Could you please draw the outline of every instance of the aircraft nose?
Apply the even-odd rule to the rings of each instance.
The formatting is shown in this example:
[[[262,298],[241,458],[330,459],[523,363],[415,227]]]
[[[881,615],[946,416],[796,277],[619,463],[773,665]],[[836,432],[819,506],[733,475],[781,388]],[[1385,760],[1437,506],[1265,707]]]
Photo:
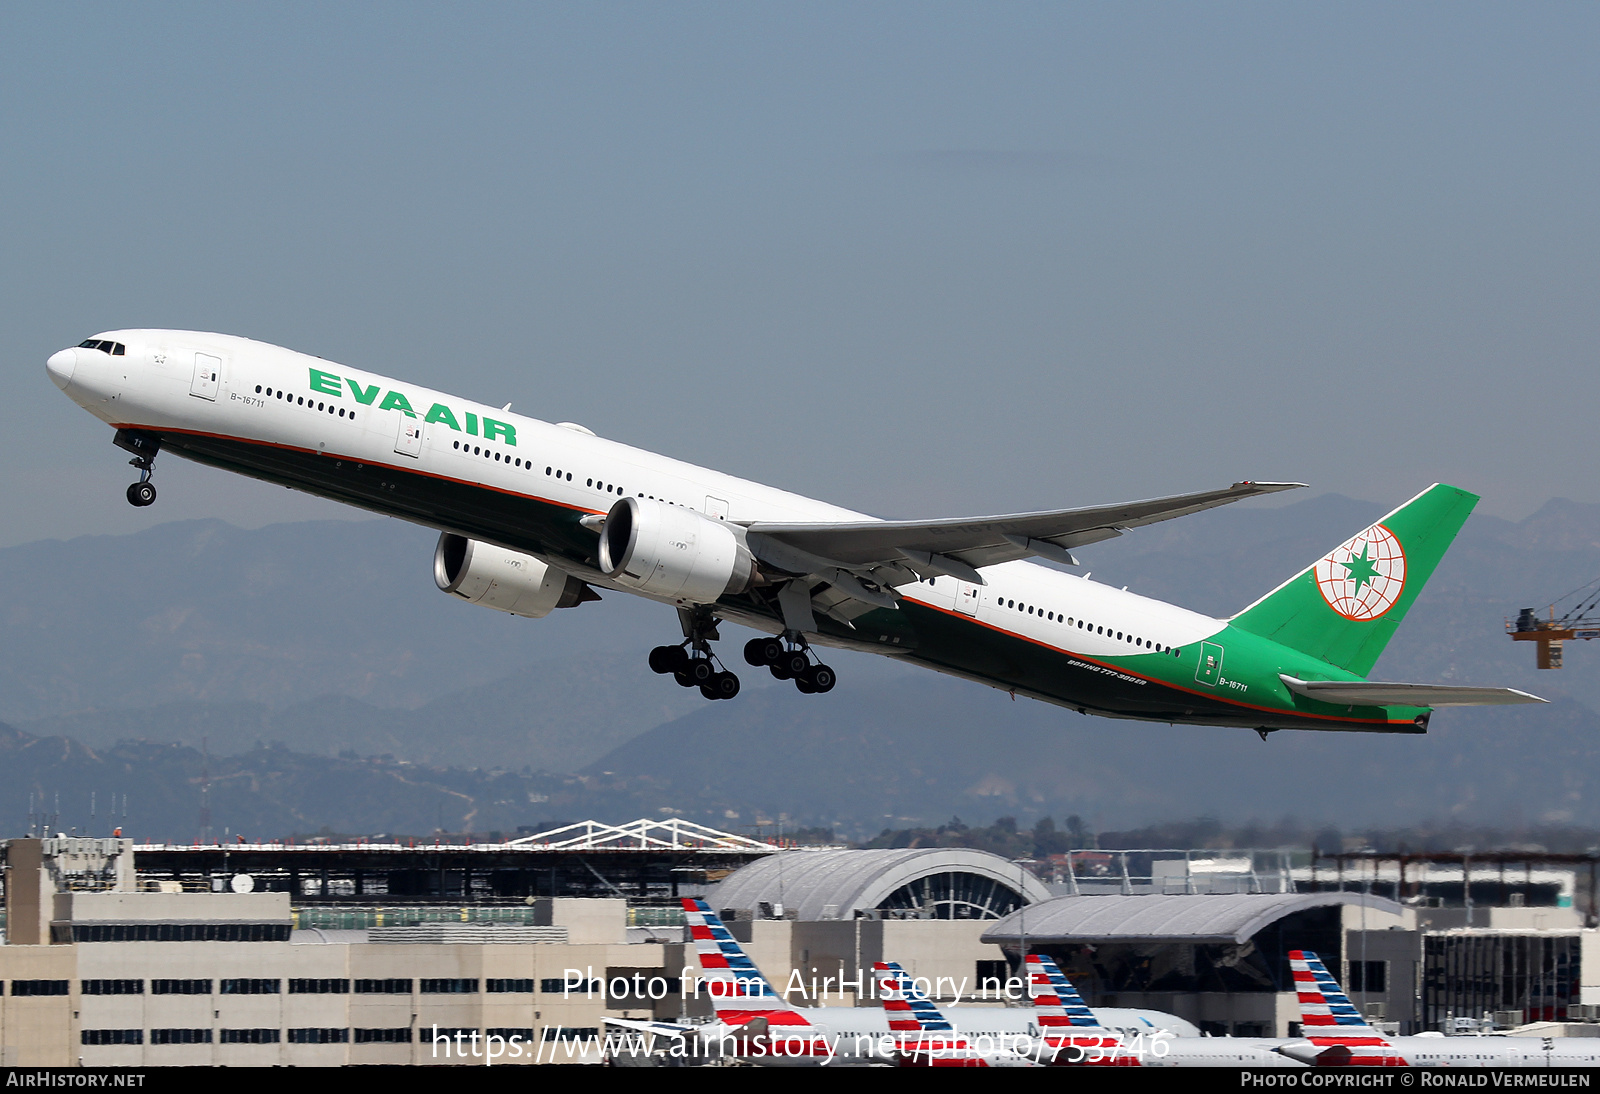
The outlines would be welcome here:
[[[71,381],[77,361],[76,349],[68,348],[57,352],[47,359],[47,370],[57,387],[64,390]]]

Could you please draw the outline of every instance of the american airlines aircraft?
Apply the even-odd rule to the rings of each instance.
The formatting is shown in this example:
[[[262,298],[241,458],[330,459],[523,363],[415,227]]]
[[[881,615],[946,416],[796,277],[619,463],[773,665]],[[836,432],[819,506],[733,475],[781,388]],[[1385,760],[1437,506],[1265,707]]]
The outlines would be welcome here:
[[[574,423],[552,424],[264,343],[218,334],[162,330],[108,331],[49,357],[46,370],[67,396],[108,425],[140,474],[127,496],[136,507],[155,502],[154,461],[165,452],[438,529],[433,575],[440,590],[484,607],[533,618],[599,598],[595,588],[638,594],[677,608],[683,640],[653,649],[649,667],[715,700],[734,697],[741,684],[712,651],[722,619],[766,633],[745,645],[744,660],[809,694],[831,691],[836,675],[815,653],[819,646],[881,653],[1088,714],[1251,728],[1424,732],[1433,706],[1543,701],[1516,690],[1368,682],[1364,678],[1478,498],[1453,486],[1433,486],[1230,619],[1216,619],[1026,561],[1033,557],[1076,566],[1071,550],[1141,526],[1298,485],[1243,482],[1211,491],[1119,504],[974,518],[885,521],[607,440]]]
[[[688,1056],[730,1055],[771,1066],[819,1065],[835,1062],[893,1061],[900,1054],[895,1027],[884,1010],[874,1007],[796,1007],[779,993],[704,899],[681,898],[700,971],[699,981],[685,989],[692,998],[710,1000],[717,1022],[700,1026],[606,1018],[607,1025],[660,1039],[695,1043]],[[1032,1008],[967,1006],[956,1012],[952,1036],[981,1037],[1000,1046],[1007,1059],[1016,1054],[1003,1046],[1031,1045],[1038,1032]],[[1104,1008],[1094,1018],[1119,1044],[1140,1041],[1146,1036],[1189,1036],[1198,1032],[1193,1025],[1173,1015],[1141,1009]]]
[[[1042,1046],[1037,1038],[1018,1035],[1008,1038],[992,1035],[961,1035],[896,962],[875,962],[874,976],[890,1032],[888,1040],[896,1063],[902,1066],[951,1067],[1042,1067],[1042,1061],[1033,1054]]]
[[[1282,1040],[1248,1037],[1152,1036],[1144,1032],[1106,1029],[1098,1015],[1091,1011],[1051,956],[1033,953],[1025,957],[1042,1042],[1031,1055],[1053,1066],[1234,1067],[1300,1067],[1304,1062],[1278,1054]]]
[[[1506,1068],[1600,1066],[1600,1050],[1589,1037],[1560,1038],[1499,1035],[1447,1037],[1438,1034],[1403,1037],[1385,1036],[1366,1022],[1314,951],[1289,951],[1302,1017],[1302,1040],[1281,1044],[1277,1051],[1312,1066],[1471,1067]]]

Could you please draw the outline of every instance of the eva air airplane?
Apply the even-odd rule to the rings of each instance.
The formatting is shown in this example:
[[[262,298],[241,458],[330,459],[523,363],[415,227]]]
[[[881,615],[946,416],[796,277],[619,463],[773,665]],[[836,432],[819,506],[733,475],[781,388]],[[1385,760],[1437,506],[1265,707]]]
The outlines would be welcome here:
[[[650,668],[719,700],[738,694],[739,681],[712,652],[721,619],[765,632],[744,647],[744,659],[811,694],[830,691],[836,676],[814,653],[817,647],[873,651],[1079,711],[1115,717],[1253,728],[1423,732],[1434,706],[1542,701],[1510,689],[1367,682],[1364,678],[1478,499],[1454,486],[1434,485],[1229,619],[1215,619],[1026,561],[1034,557],[1074,566],[1071,550],[1145,525],[1298,485],[1243,482],[1218,490],[1111,505],[973,518],[885,521],[607,440],[574,423],[552,424],[259,342],[224,335],[164,330],[107,331],[48,358],[50,378],[74,401],[109,425],[141,474],[127,494],[134,506],[153,503],[152,464],[162,451],[438,529],[433,575],[440,590],[484,607],[535,618],[598,598],[596,588],[636,594],[676,607],[684,640],[652,650]]]

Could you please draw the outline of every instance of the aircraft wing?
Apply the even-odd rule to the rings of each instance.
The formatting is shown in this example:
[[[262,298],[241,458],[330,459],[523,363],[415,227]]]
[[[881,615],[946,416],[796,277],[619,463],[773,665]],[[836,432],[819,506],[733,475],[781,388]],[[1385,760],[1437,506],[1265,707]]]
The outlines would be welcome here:
[[[1379,706],[1396,705],[1419,707],[1431,707],[1546,703],[1544,699],[1516,689],[1484,687],[1357,681],[1306,681],[1281,673],[1280,678],[1289,690],[1304,697],[1342,705]]]
[[[825,523],[752,522],[748,531],[811,557],[814,561],[858,572],[880,566],[909,567],[925,574],[945,574],[983,583],[976,568],[1036,555],[1076,565],[1069,548],[1114,538],[1125,529],[1159,522],[1247,498],[1300,487],[1305,484],[1240,482],[1223,489],[1104,506],[1015,514],[951,519]]]

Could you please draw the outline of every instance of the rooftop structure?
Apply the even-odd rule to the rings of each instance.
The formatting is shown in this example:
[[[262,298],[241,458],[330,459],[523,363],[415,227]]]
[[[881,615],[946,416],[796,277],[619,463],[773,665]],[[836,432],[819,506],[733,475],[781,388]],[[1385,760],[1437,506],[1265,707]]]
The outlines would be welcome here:
[[[1049,888],[1028,870],[993,853],[963,848],[918,848],[914,849],[826,850],[793,849],[749,863],[715,886],[706,899],[729,918],[791,918],[803,921],[846,920],[861,918],[997,919],[1026,903],[1049,898]]]

